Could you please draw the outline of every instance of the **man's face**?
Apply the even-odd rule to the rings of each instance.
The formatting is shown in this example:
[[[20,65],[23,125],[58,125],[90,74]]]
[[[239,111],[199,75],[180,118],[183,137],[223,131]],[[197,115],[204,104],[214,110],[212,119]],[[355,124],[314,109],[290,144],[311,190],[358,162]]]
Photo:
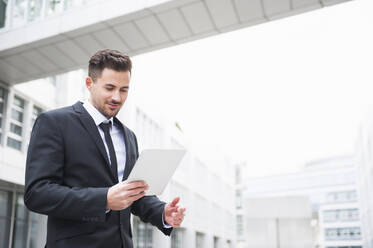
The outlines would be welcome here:
[[[86,85],[90,93],[90,100],[91,104],[95,107],[108,119],[114,116],[116,116],[119,111],[126,100],[128,95],[129,86],[130,80],[130,71],[116,71],[108,68],[104,68],[99,78],[97,78],[96,82],[92,82],[92,78],[88,77],[86,79]]]

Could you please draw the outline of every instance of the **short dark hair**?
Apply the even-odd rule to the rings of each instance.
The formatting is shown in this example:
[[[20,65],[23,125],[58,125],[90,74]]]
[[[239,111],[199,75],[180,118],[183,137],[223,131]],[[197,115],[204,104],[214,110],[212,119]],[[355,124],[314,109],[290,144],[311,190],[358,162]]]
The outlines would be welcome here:
[[[106,68],[111,69],[117,71],[129,71],[131,74],[132,63],[129,57],[125,54],[119,51],[115,50],[107,49],[97,51],[89,60],[88,72],[88,76],[92,78],[93,81],[96,81],[97,78],[101,76],[102,71]]]

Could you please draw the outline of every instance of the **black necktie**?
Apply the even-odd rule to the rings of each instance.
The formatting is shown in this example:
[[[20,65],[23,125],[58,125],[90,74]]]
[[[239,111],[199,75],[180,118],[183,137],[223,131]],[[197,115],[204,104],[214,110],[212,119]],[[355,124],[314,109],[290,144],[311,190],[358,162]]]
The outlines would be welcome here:
[[[111,165],[111,169],[113,173],[116,178],[118,177],[117,165],[117,161],[113,144],[110,133],[110,129],[111,123],[112,122],[104,123],[103,122],[99,125],[104,132],[105,140],[108,147],[110,158]]]

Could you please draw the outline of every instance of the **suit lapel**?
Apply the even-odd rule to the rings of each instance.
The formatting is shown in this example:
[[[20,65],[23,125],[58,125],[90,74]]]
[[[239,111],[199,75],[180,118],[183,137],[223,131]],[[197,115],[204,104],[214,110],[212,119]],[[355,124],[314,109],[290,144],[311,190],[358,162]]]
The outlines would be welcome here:
[[[79,113],[80,120],[82,124],[85,128],[94,142],[101,154],[104,158],[106,162],[106,166],[105,167],[110,174],[115,183],[116,182],[118,181],[117,176],[114,176],[110,168],[110,164],[108,156],[102,139],[100,135],[96,125],[93,119],[92,118],[83,106],[81,102],[77,102],[77,103],[73,105],[74,110]]]
[[[122,131],[124,137],[126,152],[126,160],[125,167],[122,180],[123,181],[127,179],[129,175],[132,168],[129,167],[134,163],[131,163],[129,153],[130,155],[130,142],[128,134],[125,129],[122,123],[115,117],[114,118],[114,123],[118,124],[117,125]]]

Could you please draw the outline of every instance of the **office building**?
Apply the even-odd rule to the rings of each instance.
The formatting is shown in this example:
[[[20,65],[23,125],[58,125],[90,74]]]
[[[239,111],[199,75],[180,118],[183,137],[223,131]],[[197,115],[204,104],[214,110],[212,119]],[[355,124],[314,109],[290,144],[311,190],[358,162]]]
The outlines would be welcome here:
[[[363,248],[373,248],[373,214],[371,210],[373,209],[373,200],[372,196],[373,192],[373,166],[372,161],[373,151],[372,147],[373,129],[372,127],[373,123],[373,115],[372,111],[367,111],[360,125],[358,138],[356,144],[356,149],[357,157],[356,162],[358,169],[358,174],[357,174],[359,185],[359,193],[361,205],[360,218],[362,223],[363,233],[363,241],[364,239]]]
[[[257,238],[272,234],[274,229],[262,225],[259,230],[251,225],[254,218],[251,212],[251,205],[260,199],[271,203],[266,207],[260,208],[263,212],[257,211],[255,216],[263,216],[263,219],[270,219],[273,226],[277,218],[281,224],[281,216],[285,216],[283,222],[292,218],[293,224],[289,223],[283,226],[284,230],[292,232],[292,239],[295,244],[287,244],[293,247],[318,247],[325,248],[346,247],[363,248],[362,233],[362,221],[359,216],[360,208],[357,190],[356,169],[352,155],[320,160],[308,163],[301,171],[295,173],[257,178],[249,178],[245,180],[243,192],[244,214],[245,223],[244,230],[246,241],[245,247],[249,247],[253,235]],[[274,245],[282,245],[282,240],[289,235],[284,233],[284,237],[276,236],[277,241]],[[300,221],[304,223],[304,229],[290,228]],[[304,242],[306,238],[312,237],[312,243]],[[298,215],[297,211],[304,214]]]

